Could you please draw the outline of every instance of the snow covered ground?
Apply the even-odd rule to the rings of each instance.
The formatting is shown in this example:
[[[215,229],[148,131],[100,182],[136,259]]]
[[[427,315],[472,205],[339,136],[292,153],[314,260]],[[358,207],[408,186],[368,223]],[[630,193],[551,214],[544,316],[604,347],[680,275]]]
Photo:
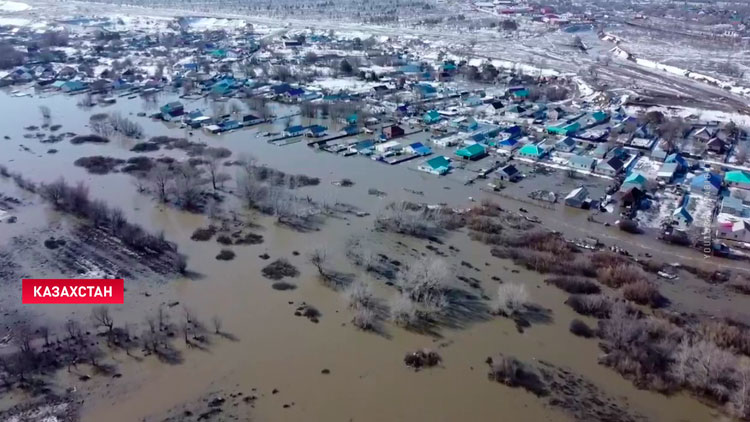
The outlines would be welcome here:
[[[0,11],[5,12],[20,12],[29,10],[33,7],[25,3],[13,1],[0,1]]]

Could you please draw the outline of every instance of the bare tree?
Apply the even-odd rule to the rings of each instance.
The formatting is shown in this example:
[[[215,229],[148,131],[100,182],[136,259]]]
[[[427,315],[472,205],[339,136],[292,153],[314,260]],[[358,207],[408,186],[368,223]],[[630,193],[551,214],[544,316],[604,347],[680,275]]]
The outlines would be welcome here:
[[[38,106],[44,121],[47,122],[51,119],[51,111],[49,107],[45,105]]]
[[[449,305],[446,294],[450,282],[453,276],[452,272],[444,260],[436,258],[424,257],[413,262],[407,270],[401,273],[397,281],[397,285],[401,290],[405,294],[414,301],[424,306],[429,311],[439,311],[444,309]]]
[[[214,333],[216,334],[220,334],[221,332],[222,327],[223,323],[221,318],[217,315],[212,316],[212,324],[214,329]]]
[[[157,163],[148,174],[147,178],[161,203],[167,202],[168,198],[168,188],[170,181],[173,177],[173,173],[167,165],[162,163]]]
[[[92,309],[92,318],[96,327],[106,327],[109,336],[111,336],[113,329],[114,325],[114,321],[110,314],[108,307],[104,306],[98,306]]]

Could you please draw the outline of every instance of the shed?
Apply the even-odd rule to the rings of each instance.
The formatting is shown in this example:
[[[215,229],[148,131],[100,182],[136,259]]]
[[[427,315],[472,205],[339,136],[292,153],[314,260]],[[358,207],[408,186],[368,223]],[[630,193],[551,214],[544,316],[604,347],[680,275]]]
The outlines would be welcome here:
[[[566,205],[576,208],[583,208],[587,203],[588,198],[589,194],[587,189],[582,186],[573,190],[565,197],[564,201]]]

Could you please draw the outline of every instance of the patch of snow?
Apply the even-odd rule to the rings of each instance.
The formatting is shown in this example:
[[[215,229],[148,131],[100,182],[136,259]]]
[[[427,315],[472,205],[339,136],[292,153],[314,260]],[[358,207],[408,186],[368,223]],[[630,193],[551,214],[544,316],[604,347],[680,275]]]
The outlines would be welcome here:
[[[25,3],[13,1],[0,1],[0,11],[7,12],[19,12],[29,10],[33,8]]]

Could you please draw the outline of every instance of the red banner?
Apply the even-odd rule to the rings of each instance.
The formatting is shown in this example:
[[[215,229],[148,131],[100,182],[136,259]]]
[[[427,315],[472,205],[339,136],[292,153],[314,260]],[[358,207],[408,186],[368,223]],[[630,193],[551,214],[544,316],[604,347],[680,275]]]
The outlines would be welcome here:
[[[22,304],[124,304],[124,279],[22,279]]]

